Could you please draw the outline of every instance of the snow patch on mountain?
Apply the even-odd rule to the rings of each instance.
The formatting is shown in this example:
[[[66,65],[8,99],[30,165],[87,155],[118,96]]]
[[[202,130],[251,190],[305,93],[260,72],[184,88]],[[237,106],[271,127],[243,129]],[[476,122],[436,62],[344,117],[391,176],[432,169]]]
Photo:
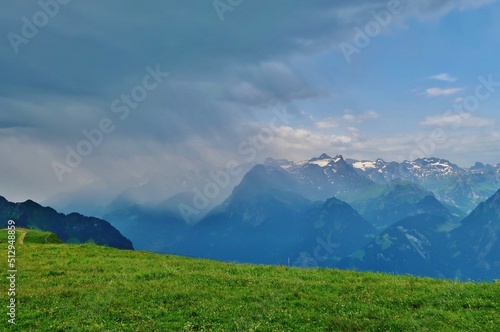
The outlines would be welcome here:
[[[322,160],[316,160],[309,163],[314,164],[315,164],[321,167],[325,167],[330,163],[331,159],[324,159]]]
[[[353,163],[352,167],[365,171],[368,169],[377,168],[377,166],[375,162],[367,161],[360,161],[362,162],[357,162]]]
[[[410,244],[421,257],[425,259],[429,259],[429,251],[427,248],[431,247],[431,244],[426,237],[415,230],[408,230],[401,226],[396,227],[403,233]],[[410,233],[413,232],[413,234]]]

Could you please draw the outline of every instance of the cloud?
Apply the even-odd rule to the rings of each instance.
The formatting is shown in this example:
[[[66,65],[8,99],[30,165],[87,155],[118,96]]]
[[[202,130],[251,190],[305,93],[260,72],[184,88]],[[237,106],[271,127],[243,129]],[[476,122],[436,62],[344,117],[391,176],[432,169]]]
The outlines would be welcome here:
[[[283,63],[273,62],[264,62],[257,65],[239,66],[228,69],[234,72],[234,76],[230,78],[230,82],[226,88],[225,96],[228,101],[235,102],[248,106],[264,108],[273,106],[279,103],[286,104],[303,99],[319,98],[328,95],[324,92],[310,87],[304,79],[297,73]]]
[[[439,1],[431,0],[422,0],[420,1],[413,1],[412,6],[414,11],[414,15],[421,18],[436,17],[444,15],[454,10],[459,10],[463,11],[471,9],[476,9],[480,7],[494,3],[497,0],[443,0]]]
[[[437,141],[432,141],[432,135],[427,132],[414,133],[396,136],[375,136],[367,137],[359,134],[355,136],[355,131],[348,135],[332,135],[322,134],[307,130],[288,127],[282,127],[270,147],[269,154],[275,158],[287,158],[295,161],[308,159],[326,152],[331,155],[342,154],[347,158],[375,160],[381,158],[387,161],[397,161],[412,160],[422,157],[436,157],[444,158],[465,167],[472,165],[470,158],[476,158],[475,160],[493,164],[498,164],[498,140],[500,136],[499,131],[487,131],[475,134],[466,135],[456,132],[447,132],[443,134],[444,139]]]
[[[372,110],[369,110],[359,114],[357,114],[351,110],[345,110],[343,116],[337,117],[329,117],[316,121],[315,122],[313,117],[312,119],[316,128],[323,129],[337,128],[343,123],[362,123],[368,120],[376,119],[380,116],[378,113]],[[349,128],[353,129],[356,129],[353,127],[347,127]]]
[[[477,128],[495,125],[495,120],[478,117],[470,113],[466,112],[461,112],[457,113],[448,113],[443,115],[426,117],[420,124],[424,126],[437,127],[458,127]]]
[[[317,128],[324,129],[335,128],[340,126],[338,119],[334,117],[329,117],[316,122],[315,124]]]
[[[351,146],[356,139],[354,136],[338,134],[324,134],[302,128],[295,128],[288,126],[281,126],[277,132],[275,137],[272,143],[269,147],[269,155],[275,157],[282,157],[297,160],[308,159],[315,155],[318,155],[326,151],[343,151]]]
[[[432,79],[449,82],[453,82],[457,81],[457,78],[452,76],[447,73],[442,73],[440,74],[435,75],[428,77],[431,79]]]
[[[496,0],[461,0],[459,9],[462,10],[466,10],[470,8],[475,9],[485,5],[488,5],[496,2]]]
[[[10,159],[2,165],[0,186],[20,197],[40,197],[100,180],[137,176],[149,171],[173,174],[177,172],[212,166],[219,159],[227,159],[234,155],[239,143],[254,132],[260,121],[266,122],[270,109],[276,105],[314,101],[329,94],[307,79],[308,73],[296,63],[327,51],[338,50],[338,44],[351,34],[357,24],[366,24],[370,11],[387,7],[387,0],[319,1],[245,1],[226,15],[224,22],[220,21],[211,1],[187,2],[183,0],[135,2],[89,0],[85,2],[72,1],[63,7],[55,17],[26,44],[21,44],[19,54],[15,54],[6,39],[0,51],[0,67],[3,78],[0,82],[0,153]],[[60,185],[50,166],[52,161],[65,159],[67,146],[75,147],[82,138],[82,130],[95,128],[103,117],[112,117],[117,129]],[[157,65],[172,75],[133,110],[126,121],[119,120],[110,108],[112,102],[142,82],[146,67]],[[324,136],[310,132],[293,130],[282,134],[306,152],[308,143],[312,147],[323,147],[320,140],[343,147],[359,144],[361,137],[357,131],[344,135]],[[36,2],[13,2],[0,12],[0,29],[5,37],[10,32],[21,34],[23,16],[30,18],[41,9]],[[399,18],[403,21],[411,16],[426,17],[440,14],[453,9],[465,9],[479,2],[459,0],[435,1],[425,0],[417,3]],[[317,121],[318,128],[335,128],[335,122],[354,124],[377,118],[377,112],[369,111],[361,114],[350,113]],[[289,147],[282,138],[282,147]]]
[[[461,92],[465,90],[462,88],[445,88],[447,89],[433,87],[435,88],[429,88],[425,90],[426,91],[419,94],[422,95],[429,97],[448,96],[456,94]]]
[[[343,118],[342,119],[348,122],[361,123],[367,121],[367,120],[376,119],[380,116],[379,115],[378,113],[372,110],[370,110],[360,114],[354,114],[350,111],[346,111],[348,113],[341,117]]]

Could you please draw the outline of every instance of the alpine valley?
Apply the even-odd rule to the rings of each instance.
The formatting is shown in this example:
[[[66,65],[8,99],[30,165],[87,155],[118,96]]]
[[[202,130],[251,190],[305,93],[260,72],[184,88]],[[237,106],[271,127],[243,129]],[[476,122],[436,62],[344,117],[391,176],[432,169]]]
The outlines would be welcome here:
[[[136,249],[193,257],[201,257],[225,261],[260,264],[289,265],[300,267],[325,267],[405,274],[465,280],[489,280],[500,279],[500,165],[487,165],[477,162],[473,167],[463,168],[446,160],[435,158],[424,158],[413,161],[394,162],[345,159],[340,155],[333,157],[323,154],[316,158],[298,162],[268,158],[264,163],[244,168],[246,173],[238,184],[228,189],[223,186],[215,201],[222,202],[194,222],[186,217],[185,208],[193,205],[196,194],[192,189],[178,192],[152,205],[120,200],[124,193],[118,193],[115,200],[102,208],[99,217],[107,220],[132,242]],[[57,233],[57,229],[46,229],[53,231],[62,239],[69,236]],[[70,204],[62,209],[71,209]]]

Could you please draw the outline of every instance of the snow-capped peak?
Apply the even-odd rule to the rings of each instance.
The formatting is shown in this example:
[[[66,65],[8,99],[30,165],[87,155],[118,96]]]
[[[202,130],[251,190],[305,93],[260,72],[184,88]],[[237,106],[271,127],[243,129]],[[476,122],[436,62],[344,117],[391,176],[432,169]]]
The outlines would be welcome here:
[[[302,165],[306,163],[313,164],[317,165],[321,167],[325,167],[331,164],[334,164],[342,160],[344,160],[343,159],[342,155],[337,155],[333,158],[328,155],[324,153],[319,157],[317,158],[313,158],[306,162],[300,162],[295,164],[300,165]]]

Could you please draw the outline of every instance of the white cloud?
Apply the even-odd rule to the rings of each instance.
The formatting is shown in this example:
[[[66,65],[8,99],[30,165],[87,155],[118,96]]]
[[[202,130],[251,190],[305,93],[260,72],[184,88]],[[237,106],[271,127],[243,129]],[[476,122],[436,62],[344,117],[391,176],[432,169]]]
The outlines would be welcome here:
[[[337,119],[333,117],[329,117],[331,118],[326,118],[315,123],[316,127],[322,129],[334,128],[339,127],[340,124],[339,123],[338,119]]]
[[[357,114],[353,114],[349,111],[341,118],[345,121],[359,123],[364,122],[368,120],[375,119],[379,117],[378,113],[372,110],[370,110],[361,114],[355,115]]]
[[[441,88],[429,88],[420,94],[429,97],[448,96],[456,94],[461,92],[465,90],[462,88],[449,88],[445,89]]]
[[[459,113],[451,113],[442,115],[426,117],[420,124],[424,126],[443,127],[466,127],[473,128],[489,126],[495,125],[495,121],[491,119],[488,119],[475,116],[473,114],[465,112],[461,112]]]
[[[413,160],[420,157],[429,157],[433,156],[447,159],[462,166],[470,166],[471,160],[481,161],[486,163],[495,164],[499,163],[497,150],[500,133],[496,131],[489,131],[478,134],[464,135],[458,132],[446,132],[444,141],[432,141],[432,136],[424,132],[398,136],[385,136],[357,137],[353,133],[347,136],[341,135],[326,135],[307,130],[288,127],[281,127],[270,147],[269,155],[275,158],[284,158],[295,161],[308,159],[326,152],[331,155],[340,154],[347,158],[375,160],[381,158],[387,161],[394,161]],[[431,141],[432,150],[427,145]]]
[[[333,153],[342,152],[351,147],[356,138],[353,136],[338,134],[340,135],[331,135],[300,128],[295,128],[288,126],[280,126],[270,147],[270,156],[275,157],[282,157],[293,160],[297,160],[308,159],[315,155],[330,151]]]
[[[355,123],[360,123],[364,122],[368,120],[375,119],[379,117],[378,113],[372,110],[369,110],[365,112],[360,114],[356,114],[350,110],[344,110],[345,114],[340,117],[330,117],[319,120],[314,122],[315,126],[320,129],[336,128],[340,126],[342,122]],[[348,127],[350,131],[354,127]]]
[[[435,75],[428,77],[431,79],[432,79],[449,82],[453,82],[457,81],[457,78],[450,75],[451,74],[446,73],[443,73]]]

